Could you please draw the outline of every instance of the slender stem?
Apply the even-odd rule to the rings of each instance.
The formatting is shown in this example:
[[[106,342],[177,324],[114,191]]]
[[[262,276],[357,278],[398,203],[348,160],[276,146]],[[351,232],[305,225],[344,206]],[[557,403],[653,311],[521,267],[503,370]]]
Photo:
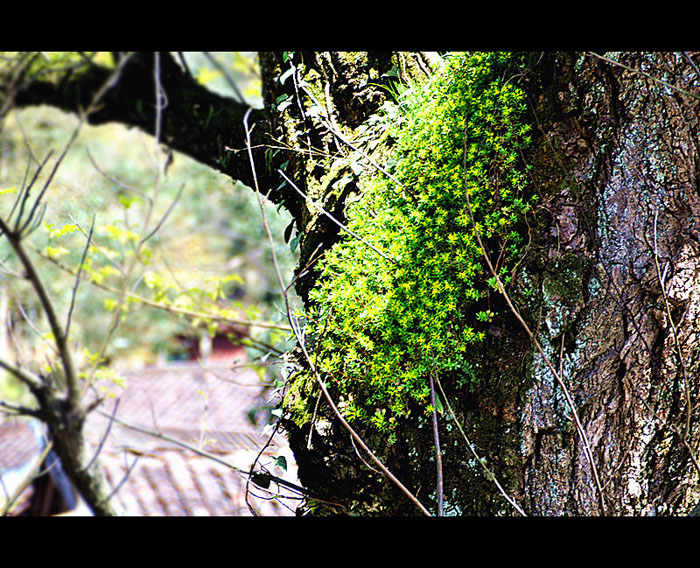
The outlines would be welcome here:
[[[0,513],[0,516],[5,516],[9,514],[16,502],[35,477],[41,468],[44,461],[52,449],[53,445],[50,440],[45,446],[36,461],[34,467],[30,470],[16,489],[13,495],[10,497]]]
[[[586,55],[590,57],[594,57],[600,60],[622,68],[645,77],[652,81],[653,81],[687,96],[692,97],[696,99],[700,99],[700,95],[684,90],[661,79],[655,77],[639,69],[634,68],[594,52],[586,52]]]
[[[26,275],[38,297],[48,321],[63,366],[68,392],[68,399],[72,408],[78,408],[80,400],[80,391],[78,384],[77,376],[71,352],[68,346],[63,327],[59,322],[53,302],[33,263],[27,254],[18,234],[9,231],[3,220],[0,218],[0,229],[6,232],[6,236],[24,268]]]
[[[355,233],[339,221],[321,206],[314,202],[313,205],[342,229],[355,238],[373,250],[385,259],[395,264],[396,264],[396,260],[388,256],[380,250]],[[278,170],[282,177],[303,197],[308,200],[308,196],[301,190],[297,186],[293,181],[286,176],[282,170]]]
[[[0,366],[24,383],[31,389],[34,390],[40,389],[43,385],[41,378],[30,371],[17,366],[11,363],[2,357],[0,357]]]
[[[687,440],[691,429],[691,421],[693,409],[690,393],[690,388],[689,379],[681,346],[678,338],[678,334],[672,316],[669,303],[665,289],[665,283],[660,268],[658,257],[657,228],[658,212],[657,208],[654,213],[653,230],[654,254],[655,267],[661,290],[664,304],[679,362],[683,376],[684,391],[686,402],[686,419],[684,440]]]
[[[430,383],[431,403],[433,408],[432,417],[436,456],[437,478],[438,508],[437,516],[443,516],[444,495],[443,480],[443,469],[437,415],[437,409],[435,387],[433,375],[431,372],[430,377]]]
[[[252,475],[254,472],[239,467],[223,459],[217,455],[206,451],[168,435],[158,431],[146,428],[127,422],[116,417],[97,408],[96,413],[111,421],[131,430],[171,443],[222,465],[234,471],[247,475]],[[281,485],[298,492],[308,494],[304,488],[288,481],[270,474],[264,474],[267,478]]]
[[[154,234],[148,229],[155,207],[155,203],[161,188],[161,181],[164,166],[160,158],[161,153],[160,148],[161,125],[165,94],[162,89],[160,78],[160,55],[157,51],[154,55],[154,68],[155,102],[156,109],[155,118],[155,137],[154,146],[155,150],[156,180],[154,184],[153,197],[149,200],[138,243],[133,255],[124,272],[122,286],[114,310],[111,324],[95,356],[95,361],[90,370],[82,391],[86,393],[93,382],[101,361],[114,333],[119,325],[123,306],[129,293],[128,288],[131,277],[139,261],[141,248],[144,246],[145,240]]]
[[[192,310],[171,305],[160,303],[140,295],[132,291],[128,291],[127,295],[130,299],[146,306],[163,310],[175,314],[183,315],[187,317],[227,323],[244,326],[257,327],[265,329],[273,329],[291,332],[293,328],[284,324],[235,318],[221,314]],[[32,245],[30,245],[34,251],[64,271],[75,276],[77,272],[54,258],[48,256]],[[120,290],[102,282],[90,280],[89,283],[108,292],[119,294]]]
[[[443,389],[440,380],[437,378],[437,383],[446,405],[457,427],[465,441],[469,450],[480,465],[488,478],[492,480],[508,503],[513,506],[520,515],[527,516],[518,503],[511,497],[507,493],[498,480],[495,475],[486,465],[485,460],[480,457],[474,448],[473,444],[471,443],[451,406]]]
[[[243,95],[228,71],[224,67],[221,63],[208,52],[202,52],[208,60],[221,72],[229,86],[235,94],[239,102],[243,104],[247,104]]]
[[[353,144],[342,135],[334,120],[330,111],[326,110],[329,119],[323,121],[325,127],[336,137],[342,142],[360,155],[365,159],[376,169],[391,180],[397,186],[404,190],[408,190],[409,189],[384,168],[376,162],[373,158]],[[309,98],[320,108],[324,108],[307,88],[302,83],[302,88]]]
[[[468,212],[478,244],[487,265],[497,285],[498,290],[502,295],[511,311],[522,326],[559,385],[571,410],[579,437],[582,443],[583,449],[590,466],[595,485],[599,498],[602,517],[606,515],[605,501],[603,492],[594,458],[591,451],[586,434],[579,417],[573,400],[568,389],[561,376],[556,370],[542,348],[539,342],[512,302],[510,296],[505,289],[500,278],[491,261],[481,238],[473,213],[465,177],[465,198]],[[467,157],[467,137],[465,128],[464,145],[464,171],[467,171],[466,161]]]
[[[344,418],[329,393],[324,382],[313,363],[311,356],[308,352],[302,334],[294,324],[288,296],[275,251],[274,243],[265,212],[260,191],[257,180],[256,170],[251,148],[250,135],[251,130],[248,126],[249,110],[244,117],[244,123],[246,134],[246,142],[255,188],[254,187],[263,218],[263,222],[271,247],[273,262],[286,307],[287,316],[305,360],[309,366],[326,400],[343,427],[348,431],[352,438],[367,454],[377,465],[386,477],[390,479],[425,515],[431,516],[430,512],[419,501],[388,469],[375,455],[361,438]]]
[[[81,275],[83,267],[92,239],[95,221],[95,214],[93,216],[90,230],[77,273],[75,276],[75,283],[72,292],[70,305],[68,313],[65,331],[66,337],[69,337],[70,326],[72,315],[74,309],[77,292],[81,279]]]

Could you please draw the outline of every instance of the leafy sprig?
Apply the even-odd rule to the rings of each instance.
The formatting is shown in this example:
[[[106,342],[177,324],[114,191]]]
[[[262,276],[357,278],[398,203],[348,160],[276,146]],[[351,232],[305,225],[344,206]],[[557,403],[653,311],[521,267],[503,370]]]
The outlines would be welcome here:
[[[520,149],[528,144],[528,125],[522,123],[525,95],[515,83],[504,80],[502,72],[513,62],[506,53],[453,55],[441,74],[402,108],[394,174],[401,186],[410,188],[415,199],[408,199],[392,180],[378,176],[364,179],[364,198],[347,209],[348,227],[362,239],[346,237],[322,261],[322,276],[311,294],[307,333],[319,342],[319,366],[342,398],[346,419],[369,424],[378,431],[392,433],[397,420],[407,417],[416,405],[431,413],[429,374],[451,374],[458,385],[470,384],[475,378],[470,356],[476,344],[484,339],[483,325],[497,318],[485,301],[492,287],[474,231],[497,252],[499,274],[505,283],[523,247],[521,221],[532,209],[535,198],[528,195],[524,168],[520,164]],[[388,252],[397,263],[387,261],[364,244],[363,239]],[[465,190],[469,195],[474,224],[467,208]]]

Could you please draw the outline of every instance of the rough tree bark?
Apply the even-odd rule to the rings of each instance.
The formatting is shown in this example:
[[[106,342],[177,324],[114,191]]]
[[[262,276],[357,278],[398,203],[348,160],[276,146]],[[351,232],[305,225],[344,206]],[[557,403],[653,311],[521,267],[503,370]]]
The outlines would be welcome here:
[[[541,127],[541,137],[531,159],[536,180],[543,193],[547,222],[538,230],[539,258],[531,270],[541,286],[540,336],[560,362],[576,400],[604,485],[607,513],[644,515],[688,513],[697,499],[697,395],[698,225],[698,83],[699,77],[693,54],[617,54],[619,65],[593,55],[548,55],[542,58],[530,90],[534,119]],[[585,460],[564,416],[567,410],[556,403],[556,392],[535,359],[534,382],[518,405],[522,447],[521,484],[527,509],[534,514],[596,514],[600,511]]]
[[[697,393],[698,227],[698,74],[693,54],[618,54],[617,63],[589,54],[533,54],[523,82],[529,98],[529,118],[537,127],[526,162],[532,165],[533,183],[543,199],[536,226],[531,227],[532,246],[520,278],[537,290],[529,305],[519,306],[547,354],[562,374],[575,402],[602,482],[603,503],[597,493],[590,468],[560,389],[514,316],[493,324],[481,354],[479,386],[469,392],[450,392],[459,401],[457,412],[482,455],[509,492],[529,515],[652,515],[689,513],[697,499]],[[398,491],[365,465],[348,442],[347,434],[325,426],[315,430],[312,450],[306,444],[311,425],[290,428],[303,482],[358,513],[413,514],[418,512]],[[449,511],[464,514],[514,514],[495,487],[472,462],[459,435],[447,426],[441,434]],[[430,458],[433,439],[425,423],[403,431],[403,439],[383,455],[391,469],[421,498],[434,503],[435,467]],[[495,312],[508,313],[504,304]]]
[[[506,315],[491,324],[478,356],[479,382],[471,390],[447,391],[466,433],[497,478],[528,515],[670,515],[690,513],[698,498],[698,383],[700,306],[698,147],[699,54],[616,54],[532,53],[521,80],[528,97],[528,119],[534,126],[532,144],[522,160],[531,165],[532,185],[541,197],[541,206],[530,232],[531,244],[517,284],[535,289],[530,302],[517,306],[572,394],[602,482],[602,503],[563,393],[518,321],[504,303],[493,310]],[[294,53],[297,70],[281,82],[291,60],[281,53],[261,53],[265,108],[252,114],[256,165],[261,189],[291,212],[301,238],[301,268],[315,254],[336,244],[339,229],[276,173],[281,168],[298,187],[342,222],[345,201],[356,194],[355,171],[347,164],[332,168],[319,156],[354,151],[333,133],[334,129],[349,140],[385,100],[391,68],[416,81],[429,77],[434,59],[420,53]],[[418,514],[414,505],[360,456],[347,435],[321,401],[312,424],[287,424],[303,485],[341,507],[309,502],[305,514]],[[163,53],[163,86],[168,97],[162,139],[173,147],[252,186],[241,126],[246,105],[208,93]],[[515,514],[491,480],[476,466],[459,433],[445,420],[440,431],[448,512],[458,514]],[[381,439],[366,434],[392,471],[429,507],[435,503],[435,469],[431,429],[420,422],[404,427],[398,443],[386,449]],[[153,132],[152,54],[136,54],[91,122],[118,121]],[[35,81],[12,95],[17,106],[45,103],[74,111],[106,72],[95,69],[53,86]],[[312,271],[297,283],[301,297],[306,299],[315,277]],[[308,111],[315,103],[330,125]],[[318,392],[307,392],[309,407],[317,405]]]

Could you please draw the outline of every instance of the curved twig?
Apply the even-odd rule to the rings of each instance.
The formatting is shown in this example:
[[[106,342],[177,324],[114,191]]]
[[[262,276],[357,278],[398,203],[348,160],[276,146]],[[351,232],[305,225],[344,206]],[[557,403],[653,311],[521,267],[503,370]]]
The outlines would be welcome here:
[[[302,334],[294,323],[285,284],[280,270],[275,251],[271,232],[267,220],[258,183],[255,165],[250,147],[250,134],[251,130],[248,125],[250,109],[245,115],[243,120],[246,134],[246,142],[256,193],[263,218],[263,222],[271,247],[273,262],[287,311],[289,321],[304,357],[332,411],[353,439],[368,455],[377,465],[385,476],[389,479],[427,516],[431,516],[430,512],[422,504],[388,469],[371,450],[345,419],[335,404],[309,354]]]
[[[583,449],[590,466],[595,485],[599,498],[601,513],[604,517],[606,513],[605,501],[597,467],[584,429],[582,425],[572,397],[560,374],[556,370],[535,336],[514,305],[491,261],[478,230],[471,205],[465,175],[465,199],[469,216],[474,230],[474,234],[485,261],[496,283],[499,290],[511,311],[524,329],[545,363],[558,383],[571,410],[579,437],[582,443]],[[465,173],[467,170],[467,134],[465,126],[464,137],[464,147],[463,166]]]

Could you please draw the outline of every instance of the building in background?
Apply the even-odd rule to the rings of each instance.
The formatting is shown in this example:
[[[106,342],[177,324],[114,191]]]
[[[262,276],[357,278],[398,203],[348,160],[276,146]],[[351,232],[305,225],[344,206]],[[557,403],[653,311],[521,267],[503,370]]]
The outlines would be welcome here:
[[[248,471],[255,462],[271,474],[297,484],[293,457],[283,437],[277,434],[272,437],[265,427],[273,401],[255,369],[244,366],[234,370],[215,355],[209,365],[188,361],[121,372],[126,386],[112,389],[101,408],[120,422],[95,412],[89,414],[86,431],[102,463],[118,509],[128,515],[177,515],[280,516],[293,515],[299,495],[285,490],[284,498],[250,483],[248,477],[223,463]],[[39,424],[12,419],[0,428],[0,503],[18,489],[18,485],[36,465],[43,448]],[[57,466],[46,468],[46,464],[40,468],[43,473],[24,492],[14,507],[13,514],[89,514],[87,508],[68,493]],[[237,359],[244,360],[242,349]],[[268,490],[274,490],[278,485],[273,483]]]

